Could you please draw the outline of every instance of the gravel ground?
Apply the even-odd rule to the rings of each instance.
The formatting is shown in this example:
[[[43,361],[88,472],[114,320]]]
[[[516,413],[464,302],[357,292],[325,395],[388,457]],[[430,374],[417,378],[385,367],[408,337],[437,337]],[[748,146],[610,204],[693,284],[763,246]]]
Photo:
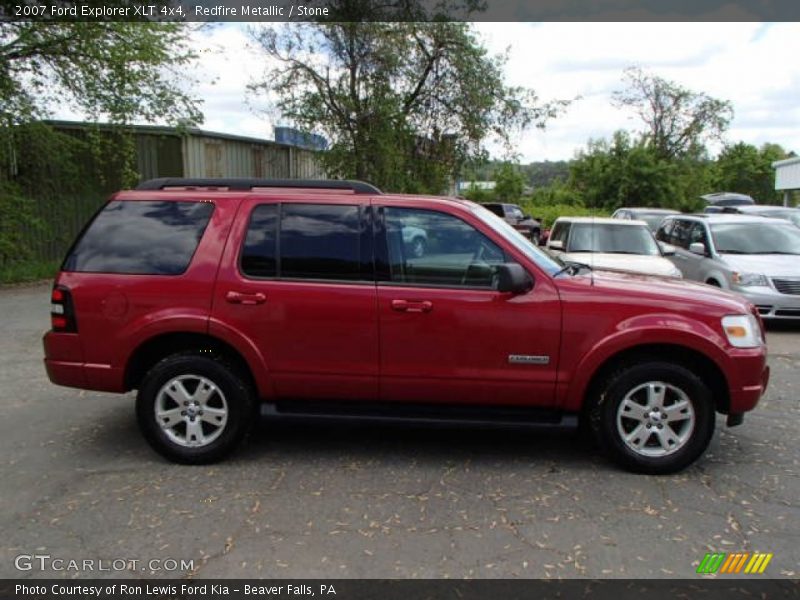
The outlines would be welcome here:
[[[796,578],[800,572],[800,446],[798,442],[800,363],[800,326],[777,326],[769,332],[772,378],[768,394],[741,427],[728,430],[720,417],[717,433],[705,458],[681,474],[660,478],[623,473],[574,436],[386,427],[260,426],[250,443],[231,460],[212,467],[183,467],[166,463],[148,448],[136,429],[132,398],[61,388],[49,383],[42,367],[41,333],[48,326],[48,285],[0,289],[0,390],[0,531],[0,577],[140,577],[417,578],[590,577],[663,578],[691,577],[705,552],[774,552],[766,576]],[[23,553],[70,560],[139,561],[132,570],[102,572],[38,570],[17,571],[14,558]],[[167,559],[190,561],[191,565],[172,571]]]

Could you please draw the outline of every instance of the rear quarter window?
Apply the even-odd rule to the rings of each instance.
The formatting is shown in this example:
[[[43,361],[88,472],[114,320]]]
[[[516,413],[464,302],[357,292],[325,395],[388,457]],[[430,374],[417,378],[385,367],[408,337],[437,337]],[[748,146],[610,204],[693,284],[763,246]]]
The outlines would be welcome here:
[[[100,211],[70,251],[62,267],[66,271],[132,274],[179,275],[187,269],[207,226],[214,209],[213,203],[194,201],[111,201]]]

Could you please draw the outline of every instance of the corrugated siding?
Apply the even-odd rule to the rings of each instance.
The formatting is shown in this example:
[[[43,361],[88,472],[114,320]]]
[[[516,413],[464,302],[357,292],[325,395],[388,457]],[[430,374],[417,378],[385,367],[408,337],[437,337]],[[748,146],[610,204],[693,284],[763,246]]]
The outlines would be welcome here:
[[[326,176],[321,166],[317,152],[267,141],[260,143],[256,140],[233,140],[218,136],[207,136],[195,134],[183,135],[163,130],[155,131],[142,129],[135,131],[136,164],[142,180],[163,177],[254,177],[272,179],[288,178],[321,179]],[[117,134],[107,129],[101,129],[101,134],[109,144],[109,149],[98,158],[89,152],[77,153],[74,168],[85,176],[86,191],[79,194],[70,194],[65,192],[56,175],[51,178],[53,193],[39,192],[33,198],[32,212],[44,224],[41,228],[27,227],[19,233],[20,247],[28,249],[32,258],[43,260],[60,260],[71,242],[94,212],[101,206],[110,193],[122,187],[122,171],[121,154],[114,152]],[[56,124],[56,129],[77,139],[86,140],[90,126],[81,124]]]
[[[776,179],[775,190],[795,190],[800,189],[800,162],[796,162],[788,165],[781,165],[776,168]]]
[[[316,152],[268,142],[261,144],[243,141],[193,135],[183,139],[183,149],[184,177],[254,177],[274,179],[286,178],[320,179],[326,177]]]

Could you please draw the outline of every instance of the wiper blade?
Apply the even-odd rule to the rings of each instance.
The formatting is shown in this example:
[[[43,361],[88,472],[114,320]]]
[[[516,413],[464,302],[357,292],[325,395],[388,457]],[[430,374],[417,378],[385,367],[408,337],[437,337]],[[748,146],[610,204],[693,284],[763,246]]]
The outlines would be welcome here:
[[[567,263],[564,267],[554,274],[554,278],[566,272],[567,272],[573,275],[577,274],[580,270],[584,268],[593,271],[592,267],[588,264],[576,261],[567,261]]]

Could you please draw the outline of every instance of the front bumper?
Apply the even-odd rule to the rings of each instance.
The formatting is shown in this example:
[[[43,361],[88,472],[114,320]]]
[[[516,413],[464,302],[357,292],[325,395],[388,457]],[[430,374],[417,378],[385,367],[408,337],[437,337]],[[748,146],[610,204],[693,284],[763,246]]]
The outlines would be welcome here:
[[[747,298],[750,302],[756,306],[761,317],[767,319],[800,319],[800,295],[781,293],[771,287],[764,286],[752,287],[740,287],[732,286],[731,290],[741,294]]]
[[[727,368],[729,389],[729,406],[726,414],[735,415],[752,410],[766,391],[769,383],[770,375],[770,369],[767,363],[767,351],[766,346],[760,348],[732,350]]]

